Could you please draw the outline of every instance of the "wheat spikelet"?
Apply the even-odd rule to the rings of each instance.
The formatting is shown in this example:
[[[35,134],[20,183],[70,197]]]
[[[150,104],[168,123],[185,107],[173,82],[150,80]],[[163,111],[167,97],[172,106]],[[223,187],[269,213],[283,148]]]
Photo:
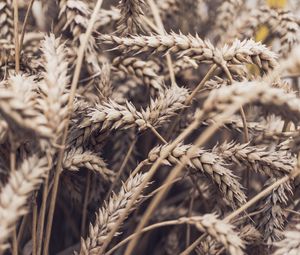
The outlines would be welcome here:
[[[82,42],[84,34],[87,28],[90,14],[89,6],[84,1],[78,0],[60,0],[59,4],[60,8],[59,17],[59,24],[63,24],[62,31],[70,32],[73,36],[73,40],[71,41],[71,45],[75,48],[74,51],[75,58],[77,58],[77,51]],[[90,36],[89,39],[88,44],[85,50],[85,61],[87,62],[92,73],[97,72],[99,68],[98,63],[97,55],[96,51],[97,47],[94,36]]]
[[[236,17],[239,10],[243,3],[243,1],[239,0],[226,0],[219,6],[217,10],[216,31],[213,32],[215,32],[220,36],[221,33],[227,31],[228,25],[229,27]]]
[[[39,136],[49,138],[53,136],[52,130],[48,126],[48,122],[45,116],[40,113],[37,109],[38,107],[36,99],[36,94],[33,90],[37,88],[37,84],[34,82],[33,77],[27,77],[19,75],[10,77],[9,82],[9,88],[1,88],[0,95],[0,111],[3,117],[9,124],[10,128],[15,129],[18,127],[20,127],[25,131],[31,134],[36,134]]]
[[[273,113],[277,114],[281,116],[285,119],[298,123],[300,118],[300,109],[299,105],[300,101],[295,94],[289,93],[285,93],[284,89],[273,88],[262,82],[241,82],[212,91],[204,104],[203,108],[205,112],[209,113],[210,116],[218,112],[221,113],[229,107],[237,106],[241,106],[244,104],[255,103],[264,106],[264,109]]]
[[[105,34],[100,36],[100,40],[104,43],[109,44],[115,44],[119,45],[113,49],[117,49],[123,51],[148,52],[146,51],[155,52],[171,52],[175,53],[192,48],[197,48],[201,49],[204,48],[208,51],[213,51],[213,46],[209,42],[205,42],[197,35],[194,37],[190,35],[177,34],[173,32],[171,34],[161,35],[141,36],[139,35],[127,37],[121,37],[110,35]],[[212,55],[212,53],[208,54],[206,55]]]
[[[65,157],[63,163],[63,168],[69,170],[73,171],[77,171],[81,168],[85,168],[98,173],[106,180],[112,180],[114,176],[113,172],[107,168],[106,164],[103,159],[94,153],[90,151],[84,151],[83,148],[79,148],[75,149],[72,149],[68,151],[65,155]]]
[[[82,144],[94,131],[98,130],[102,133],[117,129],[127,129],[135,126],[141,131],[145,130],[150,125],[154,127],[158,127],[169,120],[173,116],[175,115],[178,110],[184,107],[184,103],[188,95],[188,89],[176,87],[168,89],[161,93],[156,100],[151,100],[150,104],[146,109],[139,112],[131,103],[127,102],[126,105],[120,105],[111,100],[103,105],[98,105],[94,108],[89,109],[87,116],[82,119],[71,132],[69,143],[75,142],[78,145]]]
[[[6,121],[2,120],[0,120],[0,144],[2,144],[6,139],[8,135],[8,125]]]
[[[190,156],[190,159],[188,163],[188,167],[199,170],[209,176],[212,181],[217,184],[222,194],[231,205],[234,208],[242,204],[246,201],[246,197],[239,182],[237,181],[237,177],[228,169],[227,169],[222,161],[222,159],[215,154],[199,149],[194,154],[190,155],[190,151],[193,145],[178,145],[164,162],[166,164],[177,164],[177,160],[180,161],[186,156]],[[150,151],[148,156],[149,162],[153,162],[160,156],[163,151],[168,146],[164,145],[165,146],[159,146],[154,148]]]
[[[127,74],[134,75],[139,78],[146,84],[149,86],[151,86],[155,89],[159,91],[163,90],[163,78],[158,76],[153,69],[157,69],[157,65],[153,62],[140,60],[141,59],[131,57],[127,58],[117,57],[112,62],[113,66],[117,68]]]
[[[44,54],[45,62],[44,66],[45,70],[44,76],[44,80],[39,84],[39,88],[42,95],[39,100],[41,110],[45,115],[48,120],[49,125],[58,138],[63,129],[65,125],[65,121],[67,114],[67,103],[69,94],[66,93],[66,89],[69,84],[69,78],[67,75],[67,71],[68,64],[65,60],[65,55],[64,44],[60,44],[60,40],[55,38],[53,34],[44,38],[42,49]]]
[[[243,242],[238,235],[233,229],[233,226],[230,224],[218,219],[214,214],[207,214],[203,216],[197,216],[189,218],[188,219],[184,218],[179,219],[179,221],[186,221],[190,224],[194,225],[198,229],[203,232],[207,233],[211,236],[217,241],[223,244],[227,251],[231,254],[235,254],[240,255],[244,254],[243,251],[244,246]]]
[[[277,66],[276,54],[271,51],[265,46],[259,42],[256,42],[250,39],[251,40],[242,40],[244,41],[235,40],[230,47],[225,45],[222,49],[222,55],[224,59],[227,63],[234,64],[239,64],[243,63],[254,64],[258,66],[262,71],[267,72],[273,69]]]
[[[38,158],[36,155],[24,160],[24,161],[20,167],[16,172],[10,174],[9,181],[2,187],[0,195],[0,251],[7,249],[7,240],[12,232],[19,218],[27,213],[28,199],[31,193],[38,188],[47,174],[50,169],[47,165],[48,163],[45,157]]]
[[[0,3],[0,39],[5,39],[12,43],[13,41],[14,36],[13,27],[13,8],[12,1],[10,0],[1,0]]]
[[[87,4],[83,1],[79,0],[60,0],[59,3],[60,10],[59,13],[59,19],[64,19],[64,22],[61,21],[64,25],[62,29],[63,31],[65,30],[69,30],[72,34],[75,40],[78,40],[82,33],[82,30],[86,29],[88,21],[87,18],[90,15],[90,11]]]
[[[276,246],[279,248],[275,251],[274,255],[294,255],[299,254],[300,250],[300,241],[299,243],[300,237],[300,224],[296,225],[296,229],[294,230],[285,231],[284,234],[285,238],[281,241],[277,243],[276,242]]]
[[[95,30],[97,30],[97,31],[115,22],[117,22],[121,19],[121,15],[120,10],[114,7],[111,7],[109,10],[101,9],[97,20],[95,23]]]
[[[119,7],[121,13],[121,17],[118,23],[118,25],[117,32],[122,34],[120,35],[132,34],[136,34],[136,28],[141,28],[141,25],[142,21],[140,17],[144,15],[143,10],[143,6],[144,8],[145,4],[144,0],[120,0],[119,2],[118,9]]]
[[[289,183],[279,186],[278,188],[273,190],[271,194],[261,201],[261,204],[259,208],[262,212],[261,216],[256,217],[257,225],[260,232],[263,233],[263,240],[267,242],[267,244],[271,244],[275,241],[281,240],[283,236],[282,232],[284,228],[286,219],[286,214],[283,208],[287,207],[288,198],[293,194],[292,189]],[[266,186],[271,182],[277,181],[275,179],[270,179]]]
[[[120,169],[120,168],[131,145],[135,139],[136,135],[134,130],[125,130],[127,131],[116,132],[116,134],[112,137],[113,147],[112,147],[114,152],[111,157],[110,162],[109,160],[112,169]],[[136,158],[139,153],[138,152],[136,148],[134,147],[126,165],[126,170],[129,170],[134,168],[136,163]]]
[[[157,5],[160,11],[160,15],[161,15],[163,20],[165,21],[168,18],[173,18],[174,16],[175,15],[179,13],[180,8],[177,0],[159,0],[161,1],[157,1]]]
[[[137,190],[145,178],[147,174],[138,174],[135,176],[130,176],[127,182],[123,186],[118,194],[114,194],[109,200],[99,211],[96,215],[96,220],[94,225],[90,225],[88,237],[84,241],[84,239],[81,240],[81,244],[80,255],[88,254],[90,255],[94,255],[98,254],[103,244],[119,218],[123,213],[127,205],[131,200]],[[133,207],[131,207],[131,212],[135,208],[142,198],[141,194],[135,201]],[[118,233],[114,234],[118,236]]]
[[[215,63],[223,67],[226,63],[233,64],[249,63],[254,64],[261,68],[265,73],[277,66],[276,55],[259,42],[255,42],[252,40],[245,40],[243,41],[235,40],[231,46],[226,45],[220,49],[213,46],[210,41],[207,40],[203,41],[197,34],[195,37],[191,35],[176,34],[173,32],[170,34],[164,35],[142,36],[120,37],[112,35],[101,35],[100,38],[104,43],[111,44],[117,44],[118,46],[114,48],[122,51],[147,52],[147,51],[154,52],[166,52],[179,53],[179,57],[187,56],[199,62],[210,63]]]
[[[98,103],[105,101],[108,101],[109,98],[111,98],[113,91],[111,77],[111,66],[108,62],[104,62],[101,68],[101,72],[99,82],[97,79],[96,82],[96,90],[98,93],[98,99],[99,97]]]
[[[275,30],[279,33],[280,39],[280,48],[279,52],[281,56],[286,57],[291,51],[293,46],[297,44],[299,41],[299,25],[297,21],[295,16],[289,11],[281,11],[277,14],[279,15],[279,19],[278,26],[276,26]]]
[[[234,162],[247,166],[256,172],[259,172],[263,174],[266,174],[271,177],[277,176],[281,176],[290,173],[294,168],[295,160],[288,155],[283,151],[275,151],[267,150],[264,148],[260,148],[256,146],[250,146],[248,143],[244,144],[236,144],[233,142],[229,143],[224,143],[219,146],[215,147],[213,151],[219,154],[225,161]]]

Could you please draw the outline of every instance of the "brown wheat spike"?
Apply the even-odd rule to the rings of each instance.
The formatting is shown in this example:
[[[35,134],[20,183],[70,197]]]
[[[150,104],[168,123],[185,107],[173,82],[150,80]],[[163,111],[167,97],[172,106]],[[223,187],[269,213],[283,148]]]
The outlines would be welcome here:
[[[221,48],[216,48],[207,40],[203,41],[198,35],[194,36],[190,35],[177,34],[173,32],[171,34],[163,35],[142,36],[120,37],[112,35],[101,35],[100,38],[104,43],[111,44],[115,44],[119,45],[113,50],[117,49],[122,51],[147,52],[145,51],[156,52],[168,52],[179,53],[179,57],[187,56],[199,62],[210,63],[215,63],[223,67],[227,64],[226,63],[235,65],[245,63],[255,64],[262,69],[262,71],[267,72],[277,66],[276,55],[261,43],[250,40],[241,41],[237,40],[234,41],[231,46],[226,45]]]
[[[132,34],[136,34],[136,30],[137,28],[141,28],[141,25],[142,21],[140,17],[144,15],[143,10],[143,9],[145,5],[145,1],[143,0],[120,0],[119,2],[118,9],[119,7],[121,13],[121,17],[118,23],[118,26],[117,31],[123,35]]]
[[[62,31],[70,32],[73,36],[73,41],[72,39],[71,44],[75,49],[75,56],[77,59],[77,49],[81,45],[84,34],[87,28],[90,14],[90,11],[87,4],[83,1],[79,0],[60,0],[59,4],[60,8],[59,17],[59,24],[63,24]],[[85,60],[88,64],[92,72],[97,72],[99,68],[98,63],[96,49],[97,47],[94,36],[90,36],[85,52],[86,55]]]
[[[221,36],[221,32],[226,32],[228,28],[235,19],[241,6],[242,6],[243,2],[242,0],[226,0],[219,6],[217,10],[216,29],[215,33],[219,33],[216,35]]]
[[[104,180],[108,180],[108,181],[112,180],[115,174],[110,170],[107,168],[106,164],[103,159],[94,153],[90,151],[86,151],[81,148],[75,148],[77,149],[72,149],[68,151],[65,155],[63,163],[63,168],[67,170],[73,171],[77,171],[81,168],[85,168],[95,172],[99,173]]]
[[[126,102],[126,105],[120,105],[111,100],[103,105],[97,105],[88,110],[88,114],[73,127],[69,139],[70,144],[75,142],[78,145],[80,145],[91,136],[92,132],[97,130],[103,133],[118,129],[125,129],[136,126],[140,131],[147,129],[149,125],[154,127],[158,127],[169,120],[173,116],[175,115],[177,111],[184,107],[184,103],[189,94],[187,89],[178,87],[168,89],[161,93],[157,99],[151,101],[149,106],[145,110],[137,111],[133,104]]]
[[[100,10],[98,18],[95,24],[95,30],[99,31],[100,30],[111,24],[117,22],[121,19],[121,15],[120,10],[114,7],[111,7],[109,10],[103,9]]]
[[[213,214],[207,214],[203,216],[196,216],[188,218],[180,218],[179,221],[186,222],[193,225],[202,232],[207,233],[211,236],[217,241],[223,244],[227,251],[231,254],[240,255],[244,254],[243,250],[244,248],[244,243],[235,231],[233,230],[234,228],[232,225],[222,220],[220,220]]]
[[[297,21],[296,17],[289,11],[283,10],[285,11],[281,11],[278,13],[279,19],[278,26],[276,26],[275,30],[279,33],[280,39],[280,48],[279,52],[281,56],[286,57],[291,51],[293,46],[297,44],[299,41],[299,24]]]
[[[262,173],[267,175],[271,177],[278,176],[278,177],[283,175],[288,174],[293,170],[296,163],[294,158],[293,158],[284,151],[268,150],[265,148],[260,148],[256,146],[250,146],[249,143],[243,144],[236,144],[233,142],[229,143],[224,143],[219,146],[216,146],[213,150],[213,152],[218,153],[220,157],[226,161],[237,163],[242,165],[246,165],[256,172]]]
[[[100,80],[96,79],[95,86],[97,93],[97,97],[99,98],[98,103],[106,101],[108,101],[109,98],[111,98],[113,91],[111,77],[111,66],[108,62],[104,62],[101,68]]]
[[[47,175],[49,170],[47,159],[44,157],[39,158],[38,156],[34,155],[29,158],[25,159],[19,168],[16,172],[10,174],[8,182],[5,184],[1,190],[0,197],[0,251],[6,250],[7,246],[7,240],[10,236],[19,218],[27,213],[28,199],[31,193],[35,190],[39,188],[39,185],[43,182],[43,178]]]
[[[110,232],[114,227],[119,218],[123,213],[128,203],[130,203],[135,193],[138,189],[145,178],[147,174],[138,174],[135,176],[130,176],[127,182],[123,185],[118,194],[114,194],[104,206],[100,208],[96,216],[96,220],[93,226],[92,223],[89,228],[89,233],[87,238],[81,240],[81,244],[80,255],[94,255],[99,254],[101,247],[105,241],[108,236]],[[134,202],[133,206],[131,207],[131,211],[133,211],[143,196],[141,194]],[[118,235],[119,233],[114,234]]]
[[[142,80],[146,85],[151,86],[155,89],[159,91],[163,90],[163,77],[158,76],[155,72],[155,69],[158,69],[157,65],[152,61],[144,61],[140,59],[132,57],[128,58],[127,58],[118,57],[113,60],[112,65],[119,70],[125,73],[130,75],[134,75]]]
[[[13,7],[12,0],[1,0],[0,3],[0,39],[5,39],[12,43],[13,42],[14,34],[13,15]]]
[[[90,14],[90,11],[87,4],[83,1],[79,0],[60,0],[59,3],[60,10],[59,13],[59,19],[63,19],[65,21],[63,22],[61,21],[64,25],[62,29],[64,32],[64,30],[68,30],[72,33],[75,40],[78,40],[81,35],[83,30],[87,28],[88,19],[87,19]]]
[[[126,130],[124,131],[116,132],[112,138],[112,140],[113,144],[112,149],[114,152],[110,160],[110,164],[112,169],[120,169],[120,168],[131,145],[134,140],[135,140],[136,134],[134,130]],[[134,147],[126,165],[126,170],[130,170],[134,168],[136,163],[136,158],[139,154],[136,148]]]
[[[273,69],[277,66],[276,54],[271,51],[265,46],[259,42],[256,42],[250,39],[251,40],[242,40],[244,41],[235,40],[229,48],[226,44],[222,49],[222,55],[225,61],[230,64],[239,64],[243,63],[254,64],[263,70],[261,71],[267,72]]]
[[[11,129],[21,128],[25,131],[39,136],[49,138],[53,136],[53,132],[48,126],[48,121],[46,116],[42,115],[38,109],[37,110],[38,106],[36,98],[37,96],[34,90],[37,89],[37,84],[34,82],[33,77],[29,77],[18,75],[10,77],[8,81],[8,88],[0,88],[0,110],[1,114],[8,124]]]
[[[285,225],[286,217],[286,213],[284,210],[287,206],[287,202],[293,193],[292,188],[289,183],[286,183],[273,190],[272,193],[262,200],[258,209],[262,210],[261,214],[256,217],[257,226],[259,230],[263,235],[263,239],[267,244],[271,245],[274,241],[278,241],[282,239],[283,235],[282,231],[283,231]],[[266,186],[277,180],[275,179],[271,179],[267,181]]]
[[[160,16],[161,14],[162,18],[164,21],[168,18],[172,18],[179,13],[180,8],[179,7],[179,2],[176,0],[159,0],[161,1],[157,1],[157,5],[160,11]]]
[[[204,48],[208,51],[213,51],[214,47],[208,42],[203,41],[197,34],[194,38],[191,34],[187,36],[181,33],[179,34],[172,32],[171,34],[161,35],[156,35],[146,36],[138,35],[127,37],[120,37],[112,35],[105,34],[100,36],[100,40],[104,43],[109,44],[115,44],[119,45],[115,49],[123,51],[148,52],[146,51],[155,52],[170,52],[177,53],[191,48],[204,49]],[[211,53],[208,55],[212,55]]]
[[[241,15],[241,17],[235,21],[234,27],[225,38],[227,41],[231,41],[235,38],[242,39],[247,39],[254,38],[258,28],[262,26],[267,26],[269,30],[275,27],[279,20],[278,13],[275,9],[271,8],[266,5],[264,5],[258,8],[253,8],[250,10],[245,10],[249,12],[244,14],[246,15]]]
[[[56,39],[52,33],[50,36],[46,36],[42,44],[42,50],[44,54],[45,63],[44,64],[45,71],[44,76],[44,80],[39,83],[39,88],[41,93],[41,97],[39,99],[39,103],[42,111],[45,115],[48,120],[49,125],[58,138],[65,125],[65,121],[67,114],[67,103],[69,94],[66,93],[66,89],[69,84],[69,78],[67,75],[68,68],[68,64],[65,60],[66,55],[65,53],[64,44],[60,44],[60,38]]]
[[[223,87],[212,91],[203,106],[204,111],[210,116],[215,116],[215,114],[221,113],[227,109],[233,108],[244,105],[244,104],[255,103],[258,105],[264,106],[264,109],[270,112],[277,114],[281,116],[285,119],[298,123],[300,119],[300,100],[295,94],[291,93],[287,93],[282,89],[269,87],[267,83],[261,82],[243,82],[239,83],[237,82],[230,86]]]
[[[227,168],[220,157],[215,154],[206,151],[199,148],[196,153],[189,156],[192,145],[178,145],[172,152],[168,158],[163,162],[166,164],[177,164],[177,160],[180,161],[187,155],[191,158],[189,161],[188,166],[194,169],[199,170],[208,176],[209,176],[212,181],[217,184],[222,194],[231,205],[234,208],[241,205],[246,202],[246,197],[239,182],[237,181],[237,177]],[[158,146],[154,148],[149,152],[148,157],[149,162],[154,162],[161,154],[166,147],[167,149],[167,145],[162,146]]]
[[[8,135],[8,125],[6,121],[4,120],[0,120],[0,144],[2,144],[6,139]]]
[[[300,253],[300,225],[298,224],[297,224],[294,230],[285,231],[284,234],[285,238],[281,241],[274,244],[279,248],[275,251],[274,255],[295,255]]]

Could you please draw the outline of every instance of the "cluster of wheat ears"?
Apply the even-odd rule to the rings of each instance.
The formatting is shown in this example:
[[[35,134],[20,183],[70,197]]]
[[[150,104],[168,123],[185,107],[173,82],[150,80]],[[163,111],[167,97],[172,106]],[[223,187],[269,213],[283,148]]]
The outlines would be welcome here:
[[[238,255],[247,254],[300,255],[300,101],[298,80],[300,73],[300,1],[268,0],[58,0],[0,0],[0,254],[46,255],[51,254],[105,255],[164,254]]]

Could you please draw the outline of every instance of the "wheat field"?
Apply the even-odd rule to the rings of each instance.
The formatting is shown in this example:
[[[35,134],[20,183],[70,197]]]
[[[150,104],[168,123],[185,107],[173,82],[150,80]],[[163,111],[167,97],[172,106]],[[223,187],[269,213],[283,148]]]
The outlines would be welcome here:
[[[300,0],[0,0],[0,255],[69,255],[225,255],[300,255],[300,32]]]

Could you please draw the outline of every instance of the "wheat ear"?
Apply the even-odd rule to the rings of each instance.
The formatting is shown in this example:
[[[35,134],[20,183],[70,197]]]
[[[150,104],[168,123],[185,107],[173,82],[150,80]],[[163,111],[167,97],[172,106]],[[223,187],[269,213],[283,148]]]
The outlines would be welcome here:
[[[39,88],[41,93],[39,100],[41,110],[47,118],[49,127],[51,128],[58,139],[65,125],[65,121],[68,109],[67,108],[67,103],[69,94],[67,92],[67,87],[69,84],[69,78],[67,74],[68,68],[68,62],[65,61],[66,56],[65,49],[65,45],[60,43],[60,38],[56,39],[54,35],[50,34],[49,36],[46,36],[42,44],[42,50],[44,54],[44,69],[45,67],[44,80],[39,84]]]
[[[54,135],[50,127],[49,129],[48,122],[46,116],[42,115],[38,109],[39,107],[36,100],[37,96],[35,89],[38,87],[33,78],[20,75],[10,77],[8,84],[9,88],[0,88],[0,112],[3,117],[7,122],[12,129],[21,128],[19,132],[23,130],[28,134],[35,134],[41,137],[51,138]]]
[[[296,229],[294,230],[285,231],[284,234],[285,238],[281,241],[275,244],[278,248],[275,252],[274,255],[295,255],[300,253],[300,226],[298,223],[296,226]]]
[[[0,37],[1,39],[5,39],[12,43],[13,42],[14,34],[13,15],[13,8],[12,1],[10,0],[1,0],[0,3]]]
[[[261,172],[259,173],[265,174],[271,177],[278,176],[282,176],[289,173],[293,170],[296,163],[296,159],[289,155],[284,151],[268,150],[264,148],[260,148],[256,146],[251,146],[247,143],[245,144],[236,144],[233,142],[229,143],[225,143],[215,147],[213,151],[218,154],[221,158],[230,163],[235,162],[239,164],[245,165],[249,167],[256,172]]]
[[[237,177],[228,169],[222,161],[222,159],[215,154],[199,149],[191,154],[192,145],[178,145],[172,151],[169,155],[164,161],[165,164],[176,164],[188,155],[190,159],[187,165],[192,168],[199,170],[208,176],[213,182],[217,184],[219,189],[222,194],[231,205],[234,208],[241,205],[246,202],[246,197],[239,182],[237,181]],[[153,148],[149,153],[148,158],[149,162],[155,162],[168,146],[164,145]]]
[[[48,166],[48,160],[44,157],[39,158],[38,156],[34,155],[29,158],[25,159],[19,168],[16,172],[10,174],[8,182],[5,184],[1,190],[0,197],[0,251],[7,249],[7,240],[12,232],[18,220],[21,216],[26,214],[28,209],[28,199],[30,195],[33,191],[38,189],[40,185],[43,181],[43,178],[46,177],[50,169]]]
[[[223,87],[219,89],[213,90],[210,94],[203,107],[205,112],[207,112],[209,116],[215,116],[215,114],[220,113],[236,104],[238,105],[247,104],[250,102],[259,105],[264,106],[264,109],[268,111],[279,115],[283,117],[284,119],[298,123],[300,119],[300,100],[295,94],[291,93],[287,93],[282,89],[269,87],[267,83],[261,82],[243,82],[239,83],[237,82],[230,86]]]
[[[118,22],[118,26],[117,31],[123,35],[131,34],[135,34],[137,29],[137,28],[141,28],[142,18],[141,20],[141,16],[144,16],[143,7],[145,7],[145,1],[143,0],[120,0],[119,3],[118,8],[120,9],[121,17],[119,21]]]
[[[90,137],[93,132],[97,130],[103,133],[118,129],[125,129],[136,126],[141,131],[146,130],[149,126],[158,127],[169,120],[173,116],[175,115],[178,110],[184,107],[184,103],[189,94],[187,89],[183,88],[175,87],[166,90],[160,93],[158,98],[155,100],[151,100],[150,104],[146,109],[139,112],[131,103],[126,102],[126,105],[121,105],[111,100],[108,102],[89,109],[87,116],[82,119],[71,131],[69,139],[69,144],[74,143],[80,145]]]
[[[94,153],[90,151],[84,151],[83,148],[78,148],[76,149],[72,149],[67,152],[66,151],[65,157],[63,163],[63,168],[67,170],[76,171],[77,171],[81,168],[85,168],[98,173],[106,180],[107,180],[111,181],[115,175],[112,171],[107,168],[106,164],[103,159]]]
[[[99,211],[96,215],[96,220],[93,226],[92,223],[89,228],[89,233],[87,238],[81,240],[81,244],[80,255],[94,255],[98,254],[104,242],[109,234],[111,230],[115,225],[119,218],[125,210],[126,206],[132,199],[137,189],[138,189],[145,178],[146,174],[138,174],[135,176],[130,176],[128,180],[121,189],[118,194],[114,194],[109,200]],[[143,195],[139,195],[139,196],[134,202],[133,206],[130,211],[134,210],[137,205],[141,199]],[[130,212],[127,212],[127,216],[128,216]],[[114,234],[118,235],[119,233]]]

